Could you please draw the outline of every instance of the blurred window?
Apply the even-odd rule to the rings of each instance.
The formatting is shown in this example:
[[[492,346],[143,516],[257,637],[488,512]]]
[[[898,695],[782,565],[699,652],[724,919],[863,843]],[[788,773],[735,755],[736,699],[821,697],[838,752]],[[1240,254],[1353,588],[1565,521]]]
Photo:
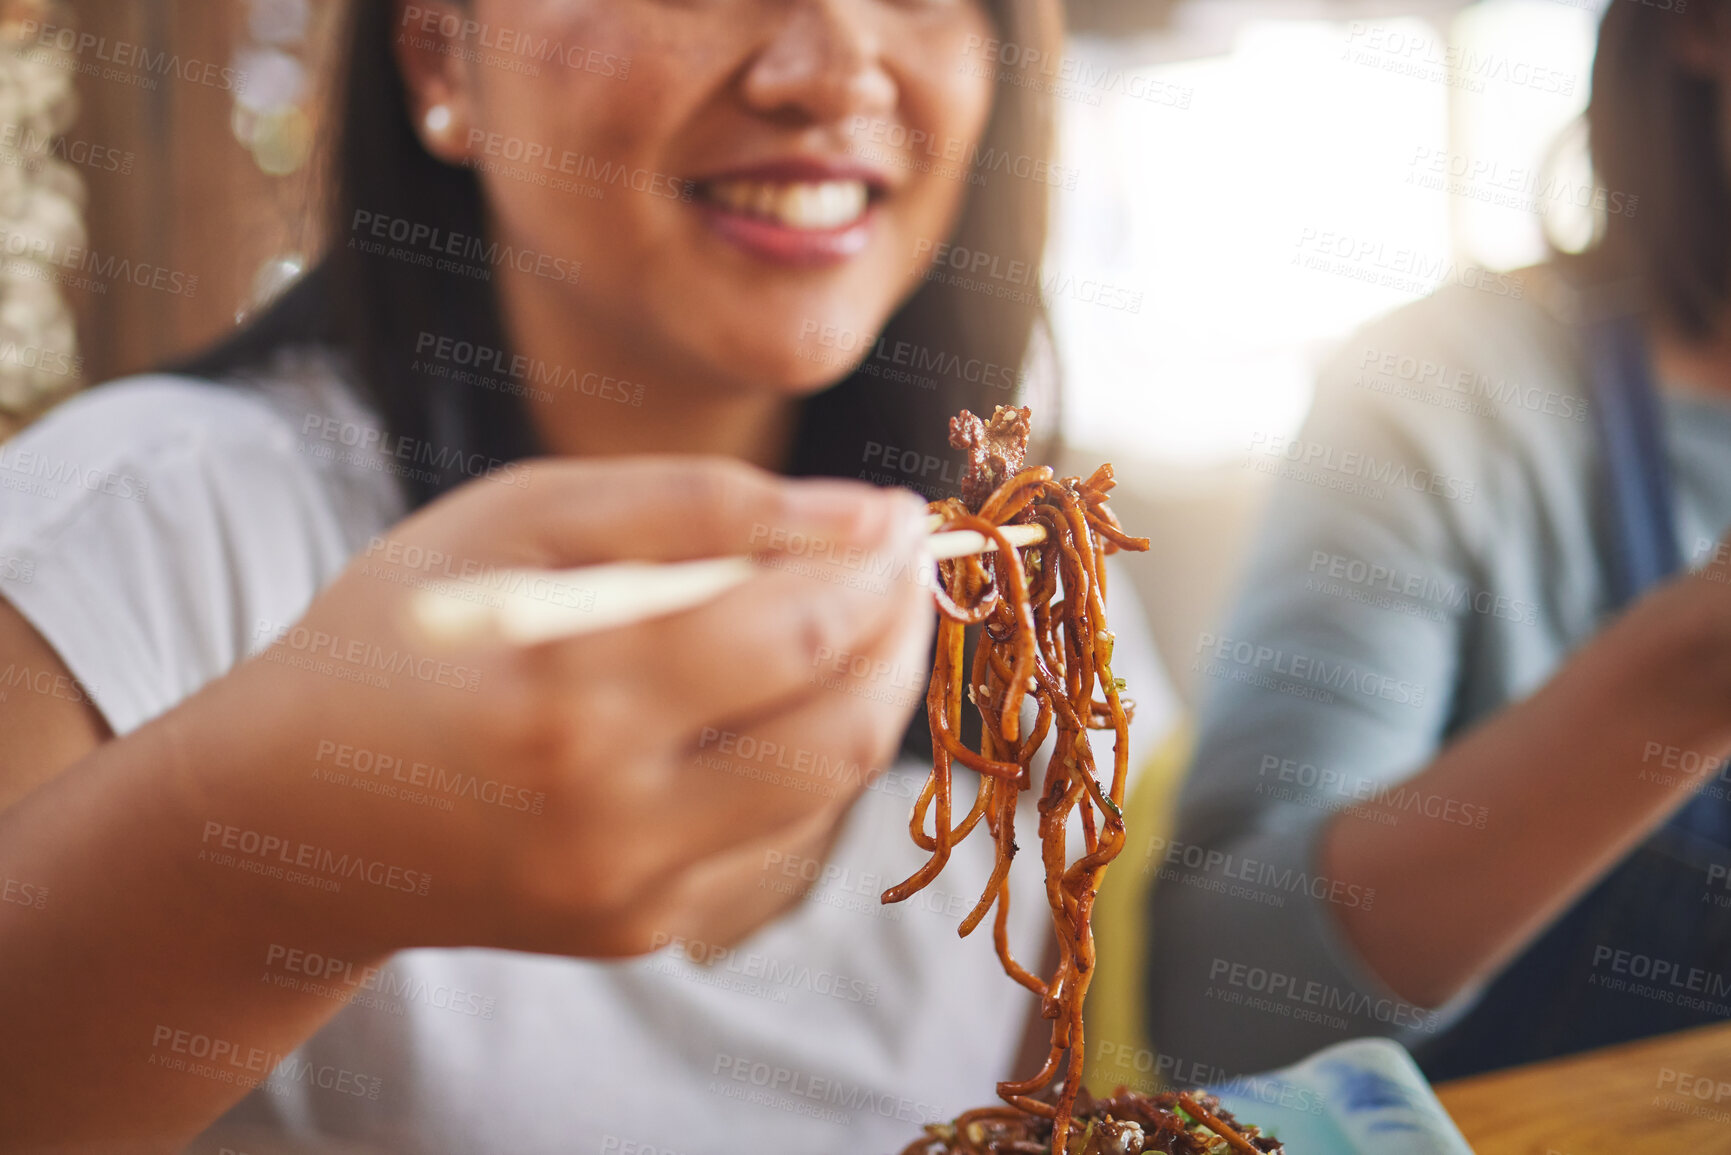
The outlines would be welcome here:
[[[1598,6],[1593,0],[1486,0],[1476,5],[1245,3],[1191,0],[1162,34],[1129,44],[1078,38],[1058,101],[1067,180],[1060,188],[1048,282],[1068,384],[1068,437],[1130,466],[1200,469],[1241,459],[1250,434],[1292,431],[1308,409],[1313,371],[1330,348],[1367,320],[1450,284],[1541,260],[1546,229],[1577,248],[1590,228],[1594,192],[1577,125],[1587,96]]]

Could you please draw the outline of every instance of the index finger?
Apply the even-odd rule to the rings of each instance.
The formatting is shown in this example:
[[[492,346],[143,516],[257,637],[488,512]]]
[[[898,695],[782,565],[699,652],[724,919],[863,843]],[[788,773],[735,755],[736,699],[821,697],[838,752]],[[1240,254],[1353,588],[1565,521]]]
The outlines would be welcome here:
[[[905,491],[880,489],[860,482],[835,479],[789,480],[726,458],[646,457],[610,460],[556,460],[534,463],[527,486],[511,496],[508,508],[488,513],[508,520],[510,533],[543,565],[565,567],[619,560],[661,561],[742,554],[762,548],[776,528],[852,541],[872,537],[888,512],[915,499]]]
[[[659,735],[666,743],[678,743],[717,719],[770,710],[816,692],[825,664],[864,647],[896,621],[931,614],[930,590],[916,579],[923,565],[924,507],[910,501],[883,527],[881,540],[860,555],[868,561],[855,565],[800,560],[788,568],[763,568],[757,575],[708,604],[671,616],[551,644],[537,657],[556,666],[558,681],[578,687],[608,683],[614,696],[659,722]]]

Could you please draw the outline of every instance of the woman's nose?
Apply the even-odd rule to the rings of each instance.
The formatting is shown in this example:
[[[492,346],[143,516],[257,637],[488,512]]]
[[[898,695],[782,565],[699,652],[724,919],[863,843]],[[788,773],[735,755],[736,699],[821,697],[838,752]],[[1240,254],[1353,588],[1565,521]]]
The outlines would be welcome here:
[[[897,84],[884,66],[882,34],[866,10],[872,5],[856,0],[793,0],[749,67],[743,79],[744,100],[756,111],[772,115],[795,115],[815,123],[834,123],[853,116],[883,114],[893,111],[897,100]]]

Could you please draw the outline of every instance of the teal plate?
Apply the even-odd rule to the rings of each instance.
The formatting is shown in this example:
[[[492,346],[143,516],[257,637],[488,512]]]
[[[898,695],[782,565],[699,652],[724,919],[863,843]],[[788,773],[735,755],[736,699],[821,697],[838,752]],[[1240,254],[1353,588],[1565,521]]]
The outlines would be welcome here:
[[[1473,1155],[1410,1055],[1394,1041],[1368,1037],[1335,1045],[1283,1070],[1209,1088],[1241,1120],[1283,1140],[1288,1155]]]

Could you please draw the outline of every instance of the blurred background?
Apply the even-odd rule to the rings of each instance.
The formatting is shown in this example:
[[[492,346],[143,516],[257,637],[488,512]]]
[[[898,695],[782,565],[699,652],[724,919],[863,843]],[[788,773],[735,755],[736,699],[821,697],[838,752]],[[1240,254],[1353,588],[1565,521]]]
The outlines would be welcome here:
[[[1060,293],[1052,301],[1066,377],[1066,432],[1081,460],[1111,459],[1125,481],[1120,516],[1156,537],[1154,552],[1131,560],[1176,684],[1189,701],[1195,692],[1185,659],[1233,592],[1233,576],[1264,496],[1266,476],[1246,468],[1250,436],[1294,432],[1308,410],[1315,368],[1359,325],[1443,286],[1541,261],[1548,243],[1577,250],[1593,235],[1596,189],[1585,152],[1584,112],[1601,3],[1596,0],[1481,0],[1477,3],[1316,0],[1195,0],[1166,6],[1155,26],[1124,38],[1079,34],[1072,49],[1102,79],[1121,69],[1146,79],[1109,95],[1106,80],[1079,85],[1062,100],[1062,147],[1080,176],[1061,196],[1051,265],[1144,292],[1141,314],[1127,316]]]
[[[1058,93],[1065,173],[1045,280],[1066,378],[1065,432],[1078,461],[1113,460],[1124,480],[1120,516],[1156,541],[1135,572],[1181,693],[1192,694],[1182,658],[1224,603],[1267,478],[1246,467],[1249,436],[1293,430],[1306,415],[1314,368],[1355,326],[1443,285],[1536,262],[1549,244],[1578,249],[1592,232],[1594,188],[1580,128],[1600,0],[1071,0],[1076,35],[1063,61],[1022,61],[1009,49],[994,65]],[[317,253],[306,207],[314,187],[324,49],[341,0],[0,0],[0,437],[80,385],[151,367],[200,346],[264,303]]]

